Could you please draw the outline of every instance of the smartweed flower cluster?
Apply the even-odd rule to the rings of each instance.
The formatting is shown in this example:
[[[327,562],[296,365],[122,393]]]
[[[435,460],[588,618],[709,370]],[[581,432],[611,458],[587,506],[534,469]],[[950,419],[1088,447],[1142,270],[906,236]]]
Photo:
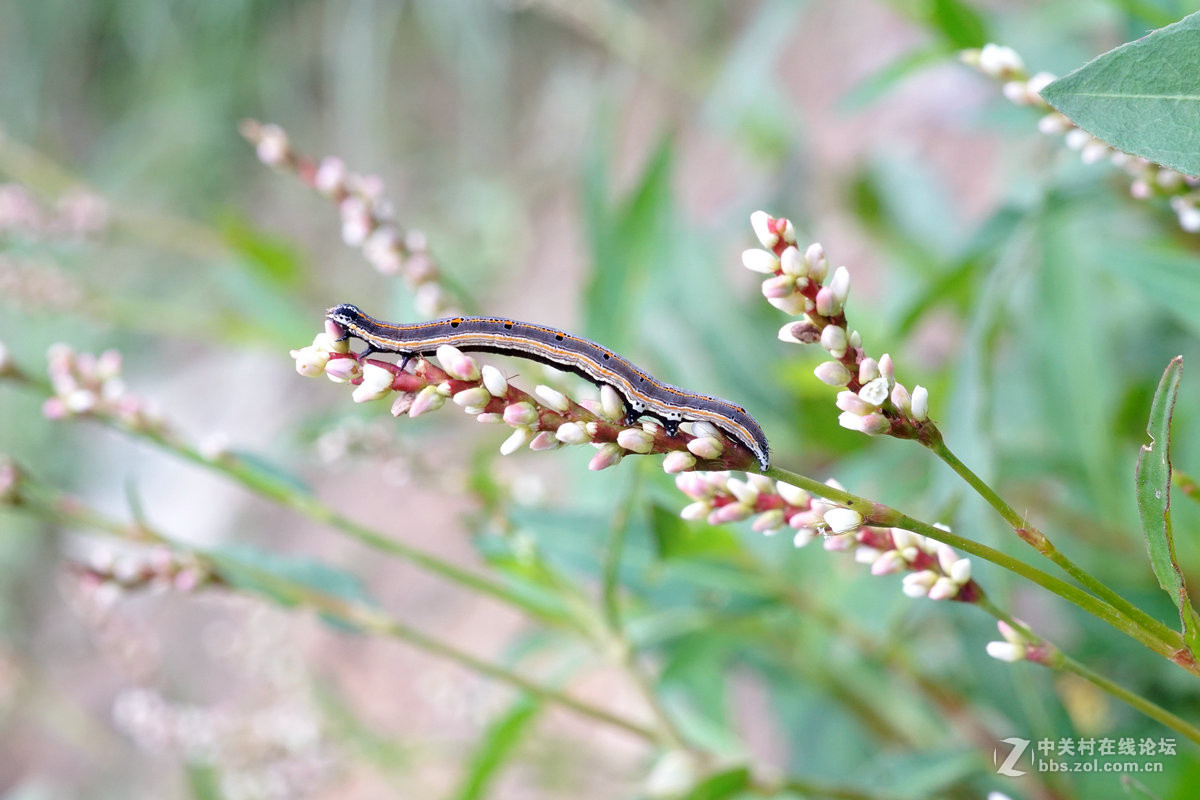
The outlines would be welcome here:
[[[291,351],[298,373],[312,378],[323,374],[335,382],[353,385],[352,399],[360,403],[390,397],[392,415],[416,417],[440,408],[449,400],[482,423],[505,424],[512,430],[499,449],[505,456],[526,447],[536,451],[556,449],[564,445],[591,444],[596,450],[588,465],[594,471],[612,466],[629,454],[665,453],[664,469],[672,474],[692,469],[745,469],[755,462],[754,455],[707,422],[685,422],[673,437],[654,421],[628,425],[625,405],[616,390],[602,385],[598,399],[575,400],[547,385],[537,385],[532,395],[511,385],[504,373],[493,365],[479,365],[474,358],[447,344],[437,349],[438,366],[423,358],[415,359],[410,372],[393,363],[373,358],[362,359],[350,351],[344,328],[330,321],[310,346]]]
[[[1029,107],[1043,113],[1038,123],[1039,132],[1048,135],[1062,135],[1067,147],[1078,152],[1083,163],[1092,164],[1107,161],[1131,176],[1130,193],[1136,199],[1166,198],[1177,216],[1180,227],[1190,233],[1200,232],[1200,177],[1186,175],[1143,158],[1120,151],[1078,127],[1068,118],[1051,107],[1041,96],[1041,91],[1056,79],[1056,75],[1043,71],[1030,75],[1022,58],[1013,48],[990,43],[981,48],[963,51],[959,56],[964,63],[975,68],[988,77],[1001,82],[1003,95],[1014,104]]]

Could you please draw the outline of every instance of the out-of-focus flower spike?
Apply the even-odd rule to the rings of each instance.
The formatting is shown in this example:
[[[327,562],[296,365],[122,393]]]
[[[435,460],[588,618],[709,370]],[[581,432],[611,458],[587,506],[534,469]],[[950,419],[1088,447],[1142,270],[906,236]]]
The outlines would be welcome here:
[[[780,481],[775,484],[776,491],[783,499],[787,503],[792,506],[801,507],[807,505],[811,499],[811,495],[806,490],[784,482]]]

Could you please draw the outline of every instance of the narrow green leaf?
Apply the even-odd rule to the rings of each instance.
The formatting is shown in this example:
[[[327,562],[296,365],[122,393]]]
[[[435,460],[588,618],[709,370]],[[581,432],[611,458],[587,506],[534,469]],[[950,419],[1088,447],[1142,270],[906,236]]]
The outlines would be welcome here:
[[[309,589],[355,603],[372,604],[364,586],[357,577],[313,559],[281,555],[246,544],[227,544],[206,551],[221,578],[234,587],[264,595],[280,605],[288,607],[305,603]],[[323,614],[326,622],[342,629],[349,629],[345,623]]]
[[[1191,175],[1200,174],[1200,12],[1102,55],[1043,89],[1041,96],[1080,127],[1114,147]]]
[[[488,786],[511,755],[542,707],[542,703],[527,695],[522,695],[507,712],[492,722],[484,734],[477,749],[472,756],[468,770],[459,789],[452,795],[457,800],[476,800],[486,796]]]
[[[1183,577],[1176,558],[1170,514],[1170,491],[1171,469],[1169,454],[1170,424],[1182,371],[1182,357],[1177,357],[1170,362],[1156,391],[1147,428],[1152,443],[1142,446],[1136,470],[1136,486],[1138,509],[1149,553],[1151,565],[1160,585],[1171,597],[1181,616],[1185,641],[1192,652],[1200,652],[1200,618],[1191,604]]]
[[[593,264],[586,292],[585,327],[590,336],[615,348],[627,341],[636,315],[635,297],[638,289],[660,261],[659,257],[670,240],[673,203],[671,188],[674,158],[674,140],[665,135],[648,161],[635,187],[624,197],[612,205],[605,195],[607,184],[606,172],[611,168],[607,154],[602,150],[590,157],[585,180],[585,199]]]
[[[281,288],[295,287],[301,279],[300,258],[298,252],[289,240],[273,236],[252,226],[240,216],[229,214],[219,220],[220,230],[227,244],[236,252],[245,257],[237,263],[242,267],[253,272],[267,281]]]

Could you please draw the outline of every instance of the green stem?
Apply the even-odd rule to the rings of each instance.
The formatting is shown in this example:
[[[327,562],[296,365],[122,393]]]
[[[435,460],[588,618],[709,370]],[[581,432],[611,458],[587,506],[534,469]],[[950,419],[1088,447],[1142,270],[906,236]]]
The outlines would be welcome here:
[[[648,728],[573,697],[563,692],[534,682],[501,666],[488,662],[427,635],[370,607],[327,594],[274,573],[243,565],[240,570],[254,573],[255,580],[294,602],[303,604],[324,615],[335,618],[351,627],[403,640],[425,651],[452,661],[587,717],[624,730],[648,741],[658,741],[658,735]],[[56,523],[95,529],[126,539],[163,544],[203,561],[209,561],[203,553],[193,551],[158,532],[139,525],[127,525],[108,518],[77,502],[67,502],[67,497],[57,490],[23,476],[20,507],[33,514]]]
[[[940,434],[925,445],[931,450],[979,494],[1023,540],[1062,569],[1084,587],[1124,615],[1163,640],[1171,640],[1179,635],[1163,623],[1138,608],[1062,554],[1044,534],[1025,520],[984,481],[971,470],[947,447]]]
[[[1171,658],[1182,646],[1181,635],[1169,630],[1170,637],[1158,638],[1106,602],[1069,583],[1002,552],[912,518],[886,505],[869,500],[779,467],[772,466],[763,474],[796,486],[857,511],[869,524],[906,529],[947,544],[961,551],[998,565],[1027,579],[1070,602],[1114,627],[1164,657]],[[1186,669],[1200,675],[1200,668],[1181,664]]]
[[[1061,671],[1072,673],[1090,682],[1107,693],[1118,698],[1148,716],[1186,737],[1195,743],[1200,745],[1200,728],[1167,710],[1097,673],[1054,648],[1046,665]]]
[[[462,587],[486,595],[523,610],[544,623],[575,628],[582,626],[579,621],[555,609],[548,608],[486,577],[461,568],[350,519],[284,480],[253,465],[234,454],[224,454],[209,458],[194,447],[161,430],[131,426],[116,417],[94,416],[97,420],[129,436],[150,442],[166,452],[228,477],[253,492],[318,522],[323,523],[373,549],[414,563]],[[47,382],[17,371],[4,376],[49,395],[53,390]]]

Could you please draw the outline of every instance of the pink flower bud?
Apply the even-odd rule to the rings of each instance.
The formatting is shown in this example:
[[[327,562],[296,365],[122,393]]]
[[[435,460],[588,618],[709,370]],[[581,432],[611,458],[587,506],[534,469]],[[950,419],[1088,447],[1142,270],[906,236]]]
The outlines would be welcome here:
[[[474,359],[462,353],[459,349],[449,345],[442,345],[437,348],[436,354],[439,362],[444,370],[450,375],[461,380],[475,381],[480,379],[480,371]]]
[[[533,425],[539,421],[539,417],[537,409],[530,403],[526,401],[510,404],[504,408],[503,415],[504,421],[508,424],[514,426],[529,426]]]
[[[784,517],[782,509],[771,509],[759,515],[752,524],[752,531],[768,534],[772,534],[778,531],[784,525]]]
[[[819,380],[828,385],[836,387],[847,385],[852,377],[848,369],[840,361],[827,361],[819,365],[814,369],[814,373]]]
[[[435,385],[427,385],[418,392],[409,409],[408,414],[410,418],[415,418],[425,413],[441,408],[445,401],[445,396],[440,393]]]
[[[671,474],[682,473],[693,468],[696,464],[696,459],[691,453],[680,451],[672,451],[665,456],[663,463],[663,468],[666,473]]]
[[[654,436],[639,428],[628,428],[619,432],[617,436],[617,444],[624,449],[631,452],[643,454],[651,452],[654,444]]]
[[[338,359],[329,359],[324,370],[327,377],[334,382],[350,382],[363,376],[363,366],[354,358],[340,358]]]
[[[845,390],[838,393],[836,400],[837,407],[841,410],[857,416],[864,416],[873,413],[877,410],[877,406],[863,399],[857,394],[851,391]]]
[[[768,278],[763,281],[761,289],[764,296],[769,299],[774,299],[785,298],[794,293],[796,286],[795,277],[785,274]]]
[[[605,443],[597,452],[589,462],[588,466],[589,470],[596,471],[602,470],[614,465],[620,461],[624,452],[620,446],[614,443]]]
[[[467,413],[476,414],[482,413],[482,410],[492,398],[491,394],[483,386],[475,386],[459,392],[453,396],[453,402],[467,410]]]
[[[540,451],[555,449],[562,445],[556,438],[553,431],[540,431],[532,440],[529,446],[531,450]]]
[[[690,440],[687,444],[688,451],[696,457],[709,460],[718,458],[722,455],[724,445],[721,439],[709,436],[704,436]]]

